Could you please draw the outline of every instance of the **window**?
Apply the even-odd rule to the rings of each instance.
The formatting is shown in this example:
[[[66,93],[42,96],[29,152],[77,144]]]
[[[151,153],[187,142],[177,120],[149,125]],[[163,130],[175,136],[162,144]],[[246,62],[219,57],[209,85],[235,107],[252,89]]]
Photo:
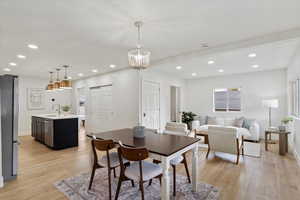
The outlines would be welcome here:
[[[226,88],[224,89],[214,89],[214,111],[219,112],[224,112],[237,111],[241,111],[241,89],[239,88]]]
[[[291,95],[290,99],[291,105],[291,114],[298,117],[300,114],[300,104],[299,106],[300,102],[300,81],[298,78],[296,81],[292,81],[290,86],[291,88]]]

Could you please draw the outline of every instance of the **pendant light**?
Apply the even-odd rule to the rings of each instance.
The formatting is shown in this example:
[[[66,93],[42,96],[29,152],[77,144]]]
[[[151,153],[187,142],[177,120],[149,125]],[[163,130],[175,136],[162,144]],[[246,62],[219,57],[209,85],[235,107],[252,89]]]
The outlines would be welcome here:
[[[59,73],[60,69],[58,68],[56,69],[57,75],[57,77],[55,82],[54,83],[54,88],[53,86],[54,90],[62,90],[61,85],[61,83],[59,77]]]
[[[72,89],[72,83],[70,79],[68,78],[67,69],[69,67],[68,65],[64,65],[63,68],[65,68],[65,73],[64,78],[61,82],[60,85],[61,83],[61,88],[66,89]]]
[[[147,68],[150,64],[150,58],[151,52],[142,48],[141,42],[140,31],[141,27],[143,24],[143,22],[141,21],[137,21],[133,24],[137,27],[138,31],[138,40],[136,48],[129,51],[128,52],[128,58],[129,66],[133,67],[134,68],[143,69]]]
[[[49,79],[49,83],[46,87],[47,92],[48,91],[52,91],[54,86],[53,81],[53,72],[51,71],[48,73],[50,74]]]

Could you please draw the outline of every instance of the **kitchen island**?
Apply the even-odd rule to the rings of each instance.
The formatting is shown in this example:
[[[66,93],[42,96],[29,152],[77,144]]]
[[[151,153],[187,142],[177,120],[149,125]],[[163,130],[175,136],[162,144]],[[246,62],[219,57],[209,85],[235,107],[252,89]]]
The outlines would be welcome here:
[[[78,116],[74,115],[68,115],[48,114],[43,115],[36,115],[32,116],[32,137],[34,137],[36,141],[38,141],[43,144],[44,144],[50,148],[57,150],[72,147],[78,146],[78,127],[79,125],[78,120]]]

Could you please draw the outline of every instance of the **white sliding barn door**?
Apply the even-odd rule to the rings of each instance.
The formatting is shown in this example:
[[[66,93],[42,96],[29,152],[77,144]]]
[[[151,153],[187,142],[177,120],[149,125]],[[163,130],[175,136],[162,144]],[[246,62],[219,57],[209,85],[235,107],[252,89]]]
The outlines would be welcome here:
[[[142,117],[143,121],[143,125],[147,128],[155,129],[159,129],[160,127],[160,87],[159,83],[157,83],[149,81],[143,81],[142,101],[143,115]]]
[[[89,111],[87,117],[87,122],[89,127],[89,131],[94,132],[99,132],[113,129],[113,121],[114,115],[112,97],[112,85],[106,85],[108,86],[91,87],[89,93],[89,104],[88,109]]]

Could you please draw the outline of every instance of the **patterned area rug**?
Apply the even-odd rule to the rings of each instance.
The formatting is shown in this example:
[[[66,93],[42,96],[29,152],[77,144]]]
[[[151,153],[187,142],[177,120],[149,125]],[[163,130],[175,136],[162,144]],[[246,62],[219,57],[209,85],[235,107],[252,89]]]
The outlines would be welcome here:
[[[58,182],[54,184],[56,188],[65,194],[68,199],[73,200],[105,200],[109,199],[108,194],[108,184],[107,169],[97,169],[92,188],[89,192],[88,188],[90,173],[83,173],[77,176],[65,179]],[[171,197],[170,199],[183,200],[214,200],[218,199],[219,193],[218,189],[211,185],[203,183],[198,183],[199,192],[192,192],[192,185],[187,182],[187,178],[185,176],[177,175],[177,185],[176,183],[177,189],[176,198]],[[121,189],[118,200],[141,200],[141,194],[136,183],[135,182],[135,187],[132,187],[130,181],[126,181],[122,183]],[[152,185],[148,187],[148,183],[144,183],[145,193],[145,199],[150,200],[160,200],[160,185],[158,179],[154,179]],[[113,200],[117,186],[118,177],[113,179],[112,184],[112,198]],[[172,184],[172,175],[170,173],[171,180]],[[173,189],[170,189],[171,196]]]

